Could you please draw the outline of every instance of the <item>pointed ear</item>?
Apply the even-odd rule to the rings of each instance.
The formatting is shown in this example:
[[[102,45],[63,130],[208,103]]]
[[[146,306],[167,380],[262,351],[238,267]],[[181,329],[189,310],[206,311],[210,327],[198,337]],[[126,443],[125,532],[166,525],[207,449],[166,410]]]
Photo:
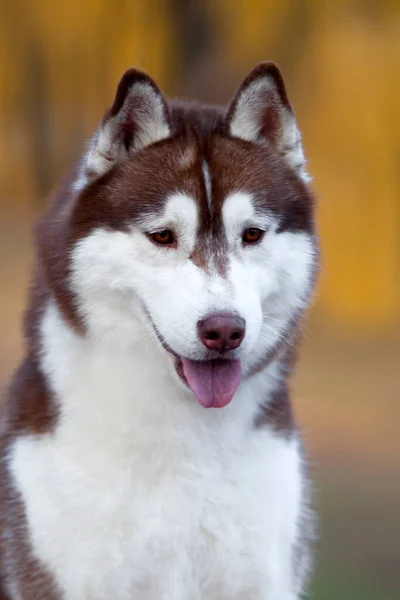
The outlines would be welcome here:
[[[129,69],[123,76],[118,86],[113,105],[107,112],[99,129],[91,142],[89,150],[84,160],[79,179],[84,184],[103,174],[111,168],[115,163],[124,159],[134,152],[160,140],[167,138],[170,134],[170,128],[167,104],[162,93],[156,84],[147,74],[135,69]]]
[[[227,117],[228,131],[231,136],[263,145],[272,147],[283,156],[289,165],[306,181],[311,180],[306,171],[306,163],[301,142],[301,138],[292,108],[288,99],[282,74],[276,65],[270,62],[260,64],[252,70],[240,86],[229,107]]]

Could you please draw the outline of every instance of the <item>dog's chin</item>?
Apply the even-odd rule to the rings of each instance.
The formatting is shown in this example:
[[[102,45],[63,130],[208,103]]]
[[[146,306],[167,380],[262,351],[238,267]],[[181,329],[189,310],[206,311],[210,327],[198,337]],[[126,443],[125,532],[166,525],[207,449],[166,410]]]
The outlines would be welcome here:
[[[231,402],[239,386],[242,376],[242,364],[240,359],[236,357],[234,351],[227,353],[222,357],[217,354],[206,356],[199,359],[188,358],[176,352],[153,324],[155,332],[162,347],[173,359],[176,373],[180,381],[191,390],[202,407],[207,408],[223,408]]]

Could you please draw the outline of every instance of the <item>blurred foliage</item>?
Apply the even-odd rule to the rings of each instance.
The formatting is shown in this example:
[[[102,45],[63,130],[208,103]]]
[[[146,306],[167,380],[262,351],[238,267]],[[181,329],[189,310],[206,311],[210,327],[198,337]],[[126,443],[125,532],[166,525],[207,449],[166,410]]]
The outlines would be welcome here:
[[[2,17],[0,21],[0,116],[2,135],[0,142],[0,202],[22,206],[42,200],[63,170],[73,163],[110,101],[119,76],[132,63],[148,70],[167,92],[195,95],[216,102],[226,102],[241,78],[256,62],[269,58],[279,63],[284,72],[302,129],[319,200],[319,216],[324,265],[318,306],[326,322],[362,329],[390,328],[398,321],[400,301],[400,215],[399,188],[400,122],[396,112],[400,99],[400,2],[396,0],[324,0],[276,0],[91,0],[56,3],[51,0],[2,0]]]

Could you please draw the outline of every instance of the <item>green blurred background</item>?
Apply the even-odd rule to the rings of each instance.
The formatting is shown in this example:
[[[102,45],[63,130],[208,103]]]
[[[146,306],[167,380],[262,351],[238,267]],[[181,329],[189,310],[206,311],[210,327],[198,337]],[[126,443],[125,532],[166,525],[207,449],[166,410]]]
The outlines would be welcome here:
[[[400,0],[98,0],[59,2],[52,0],[0,0],[0,262],[1,272],[0,321],[0,383],[3,388],[22,354],[21,319],[32,258],[31,227],[53,185],[79,156],[112,98],[118,79],[127,67],[135,65],[149,71],[167,93],[225,103],[248,71],[260,60],[274,60],[282,68],[301,128],[318,199],[318,217],[323,253],[323,266],[318,295],[306,325],[298,372],[293,383],[297,413],[312,460],[316,504],[320,517],[320,536],[311,598],[322,600],[394,600],[400,598],[400,116]]]

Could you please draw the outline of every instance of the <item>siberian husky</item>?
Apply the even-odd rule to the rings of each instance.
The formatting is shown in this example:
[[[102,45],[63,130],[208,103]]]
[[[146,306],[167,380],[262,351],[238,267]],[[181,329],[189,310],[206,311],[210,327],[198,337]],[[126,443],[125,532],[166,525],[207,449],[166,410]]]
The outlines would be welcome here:
[[[318,248],[314,222],[314,205],[300,136],[279,69],[272,63],[261,63],[247,76],[226,109],[167,100],[151,77],[133,68],[123,75],[114,100],[79,165],[63,183],[37,230],[37,264],[26,319],[26,355],[7,392],[1,439],[1,599],[16,600],[296,600],[302,594],[310,565],[309,548],[313,530],[303,452],[291,408],[288,379],[294,363],[299,324],[312,295],[318,268]]]

